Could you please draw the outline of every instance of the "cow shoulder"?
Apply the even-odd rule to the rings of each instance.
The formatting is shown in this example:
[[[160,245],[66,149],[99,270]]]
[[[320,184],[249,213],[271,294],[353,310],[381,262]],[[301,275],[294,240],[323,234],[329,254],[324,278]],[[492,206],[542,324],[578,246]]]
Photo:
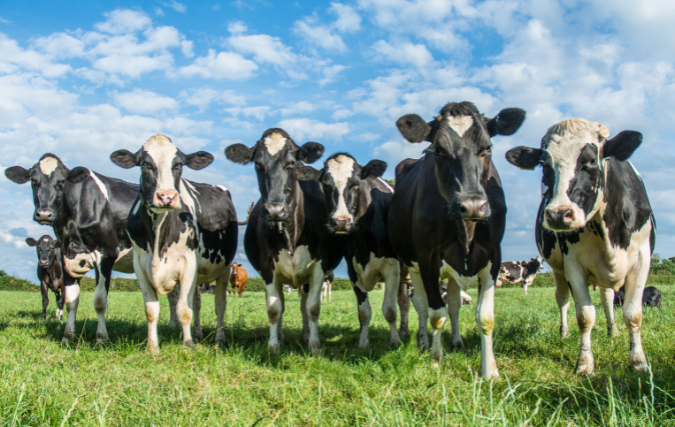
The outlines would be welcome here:
[[[200,228],[210,231],[214,231],[226,229],[232,222],[236,223],[237,219],[236,214],[229,190],[224,187],[200,183],[184,180],[189,185],[186,185],[191,197],[196,201],[195,206],[197,221]]]

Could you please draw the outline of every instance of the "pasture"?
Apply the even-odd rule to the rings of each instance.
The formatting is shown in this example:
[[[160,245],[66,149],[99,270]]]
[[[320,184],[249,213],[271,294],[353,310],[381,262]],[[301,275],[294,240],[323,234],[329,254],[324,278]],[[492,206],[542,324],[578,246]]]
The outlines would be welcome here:
[[[501,378],[490,383],[480,379],[480,340],[474,319],[474,307],[462,307],[460,319],[465,349],[449,354],[449,334],[444,338],[445,359],[439,369],[432,367],[429,356],[418,352],[414,340],[395,350],[390,348],[388,328],[379,309],[383,294],[380,290],[370,294],[373,311],[369,352],[359,351],[356,301],[351,291],[333,292],[333,302],[322,304],[320,331],[323,348],[321,357],[311,357],[300,342],[301,322],[297,292],[288,296],[285,318],[286,344],[277,357],[267,351],[268,325],[263,293],[249,292],[241,298],[228,298],[225,348],[215,349],[213,343],[215,319],[212,295],[203,295],[202,322],[206,339],[193,349],[182,349],[180,328],[168,328],[168,303],[163,297],[160,325],[160,353],[154,357],[145,351],[147,328],[140,292],[112,292],[106,316],[111,343],[95,347],[96,320],[91,292],[82,292],[77,323],[78,343],[63,346],[60,341],[65,324],[58,323],[53,314],[53,297],[47,321],[40,320],[41,307],[38,293],[0,291],[0,426],[52,425],[57,426],[129,425],[142,426],[224,425],[261,426],[325,426],[422,425],[651,426],[675,425],[675,333],[675,286],[662,286],[663,309],[644,309],[643,345],[652,369],[651,374],[635,375],[628,369],[628,335],[622,320],[617,321],[621,337],[606,338],[605,320],[597,292],[592,292],[598,315],[593,336],[596,371],[589,379],[574,376],[579,336],[572,303],[570,314],[571,339],[563,340],[558,335],[558,313],[552,288],[531,288],[527,297],[520,288],[496,289],[495,351]],[[417,314],[411,309],[411,336],[417,329]],[[475,288],[468,293],[476,300]]]

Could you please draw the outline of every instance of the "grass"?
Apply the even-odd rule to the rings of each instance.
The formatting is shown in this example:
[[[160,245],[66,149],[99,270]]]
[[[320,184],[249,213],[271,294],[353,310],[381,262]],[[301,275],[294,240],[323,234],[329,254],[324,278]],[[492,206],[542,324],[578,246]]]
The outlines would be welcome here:
[[[618,322],[621,336],[607,339],[604,316],[595,291],[597,320],[593,336],[596,371],[591,378],[576,378],[574,370],[578,349],[578,335],[573,306],[570,311],[570,339],[564,340],[558,336],[558,314],[552,288],[532,288],[525,297],[521,289],[497,289],[496,301],[495,352],[502,379],[486,383],[476,375],[480,367],[480,342],[472,308],[462,308],[460,320],[465,349],[449,354],[449,335],[445,337],[446,358],[439,369],[433,368],[428,355],[419,353],[413,341],[396,350],[390,348],[388,329],[379,309],[383,292],[372,293],[371,351],[358,351],[358,320],[353,292],[333,292],[333,302],[323,304],[320,321],[323,355],[312,358],[300,342],[301,322],[297,292],[289,296],[285,318],[286,344],[278,357],[267,351],[268,332],[263,293],[247,293],[241,299],[229,298],[226,317],[228,344],[223,350],[213,348],[215,318],[212,295],[204,295],[202,317],[205,340],[194,349],[182,349],[180,330],[168,328],[168,305],[163,298],[160,325],[160,355],[152,356],[145,352],[146,325],[141,294],[119,291],[110,295],[107,318],[111,344],[95,346],[96,317],[91,303],[93,293],[82,293],[77,325],[78,343],[64,346],[59,344],[64,326],[53,317],[53,300],[47,321],[40,321],[41,306],[38,294],[23,292],[0,292],[0,425],[107,426],[127,425],[140,426],[226,425],[259,426],[372,425],[579,426],[675,426],[675,341],[674,286],[661,286],[664,308],[644,310],[643,345],[652,369],[648,374],[634,374],[628,367],[629,340],[623,321]],[[416,314],[411,310],[411,332],[416,332]]]

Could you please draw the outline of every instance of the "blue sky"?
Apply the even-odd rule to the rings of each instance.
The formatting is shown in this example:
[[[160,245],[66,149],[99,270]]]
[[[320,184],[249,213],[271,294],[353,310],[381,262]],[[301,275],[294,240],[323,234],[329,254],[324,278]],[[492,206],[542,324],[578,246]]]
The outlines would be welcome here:
[[[282,127],[299,143],[316,141],[326,145],[326,154],[347,150],[363,164],[376,157],[389,163],[385,177],[393,177],[393,167],[403,158],[420,156],[423,146],[405,143],[394,126],[396,118],[412,112],[429,119],[447,102],[469,100],[489,117],[508,107],[525,108],[529,116],[516,136],[495,138],[494,160],[504,183],[509,211],[503,248],[504,260],[525,259],[537,255],[532,226],[540,197],[540,172],[519,171],[505,162],[504,153],[515,145],[537,146],[548,127],[563,118],[580,117],[606,124],[612,135],[627,129],[642,131],[646,139],[632,160],[645,179],[659,227],[657,253],[675,256],[675,232],[672,131],[675,102],[675,3],[670,1],[574,0],[441,1],[363,0],[338,2],[286,2],[254,1],[179,3],[175,1],[133,2],[2,2],[0,10],[0,167],[31,166],[46,152],[57,153],[70,168],[81,165],[106,175],[137,182],[139,170],[122,170],[110,162],[109,153],[122,147],[135,151],[155,133],[168,134],[185,153],[207,149],[217,158],[207,170],[185,172],[190,179],[228,186],[240,216],[244,218],[247,205],[259,196],[252,168],[225,161],[222,148],[237,141],[251,146],[268,127]],[[31,188],[12,183],[0,176],[0,268],[34,280],[36,255],[23,239],[51,233],[51,228],[33,223]],[[248,265],[241,244],[237,260]]]

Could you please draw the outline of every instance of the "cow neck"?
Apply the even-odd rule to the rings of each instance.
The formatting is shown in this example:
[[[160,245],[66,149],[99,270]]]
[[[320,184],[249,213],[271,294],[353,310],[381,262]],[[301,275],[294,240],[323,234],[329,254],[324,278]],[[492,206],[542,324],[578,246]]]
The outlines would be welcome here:
[[[458,241],[464,251],[466,257],[468,256],[470,251],[471,245],[474,238],[476,226],[476,222],[474,221],[452,220],[452,221],[455,227],[457,235]]]
[[[295,185],[294,197],[289,206],[289,215],[288,220],[278,223],[277,230],[281,235],[287,250],[291,253],[293,253],[296,247],[305,223],[304,212],[304,193],[298,182],[296,180]]]

